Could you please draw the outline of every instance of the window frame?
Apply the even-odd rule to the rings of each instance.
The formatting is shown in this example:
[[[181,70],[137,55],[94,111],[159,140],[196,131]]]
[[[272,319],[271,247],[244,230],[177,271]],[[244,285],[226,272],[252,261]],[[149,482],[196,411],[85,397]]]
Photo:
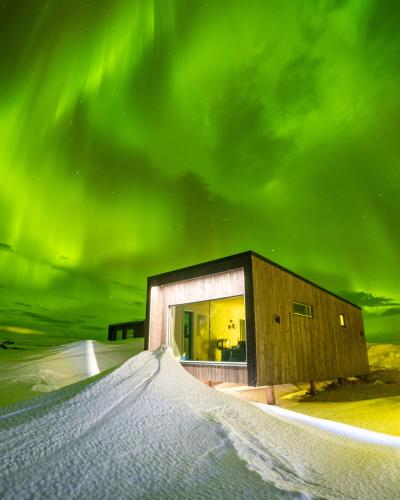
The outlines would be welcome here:
[[[314,313],[314,309],[312,305],[301,302],[296,301],[292,301],[292,314],[295,315],[305,317],[312,319],[314,319],[315,318]],[[294,307],[296,305],[304,306],[310,309],[310,315],[306,314],[298,313],[300,312],[295,312]]]
[[[217,366],[220,365],[228,367],[230,366],[235,367],[243,367],[248,365],[247,337],[246,316],[246,295],[244,294],[232,295],[224,297],[219,297],[210,299],[198,300],[182,303],[168,304],[167,308],[168,312],[167,321],[167,346],[172,347],[174,320],[173,308],[184,305],[188,306],[202,302],[209,302],[217,300],[221,300],[242,297],[245,309],[245,330],[246,352],[246,361],[227,361],[185,360],[179,359],[179,363],[184,364],[213,365]]]

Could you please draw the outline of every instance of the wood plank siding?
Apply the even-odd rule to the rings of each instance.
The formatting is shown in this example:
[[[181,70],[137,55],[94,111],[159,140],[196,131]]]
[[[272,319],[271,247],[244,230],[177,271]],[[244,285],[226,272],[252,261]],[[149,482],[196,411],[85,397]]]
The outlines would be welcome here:
[[[240,365],[236,366],[231,365],[227,366],[216,364],[191,363],[186,361],[181,364],[190,374],[199,379],[204,381],[223,382],[228,382],[246,385],[248,384],[247,371],[247,366]]]
[[[326,379],[368,373],[368,362],[361,309],[348,302],[255,255],[252,255],[253,292],[255,323],[256,363],[256,385],[263,385]],[[310,305],[313,309],[313,318],[293,314],[292,307],[293,301]],[[339,314],[344,314],[346,327],[340,326]]]

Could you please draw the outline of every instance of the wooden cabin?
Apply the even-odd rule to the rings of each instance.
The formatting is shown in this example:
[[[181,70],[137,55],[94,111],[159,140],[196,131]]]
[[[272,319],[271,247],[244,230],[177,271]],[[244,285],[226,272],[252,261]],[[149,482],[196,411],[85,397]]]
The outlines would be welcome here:
[[[144,337],[145,333],[145,320],[139,321],[133,321],[129,322],[112,324],[108,326],[108,340],[111,341],[120,340],[124,340],[130,338],[137,338]]]
[[[314,381],[366,374],[369,370],[361,308],[252,251],[239,254],[154,276],[148,278],[145,338],[145,349],[155,349],[162,345],[169,345],[184,368],[194,376],[204,381],[229,382],[255,386]]]

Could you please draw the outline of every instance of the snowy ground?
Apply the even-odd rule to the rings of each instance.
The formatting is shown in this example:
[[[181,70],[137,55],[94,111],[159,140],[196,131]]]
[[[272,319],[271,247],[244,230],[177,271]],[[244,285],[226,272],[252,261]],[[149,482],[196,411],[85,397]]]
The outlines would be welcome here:
[[[316,396],[304,395],[304,390],[283,396],[280,401],[281,406],[311,416],[323,418],[343,423],[357,426],[374,431],[400,436],[400,345],[386,344],[370,344],[368,350],[371,373],[365,381],[355,378],[350,378],[344,385],[322,383],[318,384],[320,390]]]
[[[0,349],[0,407],[23,400],[44,392],[49,392],[88,378],[115,367],[121,364],[135,354],[143,350],[143,339],[134,339],[119,344],[115,343],[110,344],[88,340],[78,341],[65,345],[58,345],[46,348],[32,344],[22,349],[20,344],[11,345],[8,349]]]
[[[347,437],[309,422],[292,418],[293,412],[263,406],[262,408],[207,387],[189,375],[168,351],[142,353],[125,362],[122,366],[87,385],[76,384],[0,410],[0,497],[5,499],[28,498],[150,498],[299,498],[305,496],[317,498],[397,499],[400,489],[400,443],[394,438],[386,444],[374,444],[355,432]]]
[[[368,355],[370,366],[374,368],[400,369],[400,344],[368,344]]]
[[[289,409],[313,417],[317,417],[364,428],[368,430],[400,436],[400,345],[386,344],[369,344],[368,351],[371,373],[365,381],[351,377],[347,382],[340,386],[336,383],[327,381],[317,383],[318,393],[315,397],[308,394],[309,384],[300,384],[296,386],[289,384],[275,387],[278,405],[282,408]],[[265,388],[261,387],[254,388],[232,384],[219,384],[216,389],[248,401],[259,403],[264,403],[266,398]]]

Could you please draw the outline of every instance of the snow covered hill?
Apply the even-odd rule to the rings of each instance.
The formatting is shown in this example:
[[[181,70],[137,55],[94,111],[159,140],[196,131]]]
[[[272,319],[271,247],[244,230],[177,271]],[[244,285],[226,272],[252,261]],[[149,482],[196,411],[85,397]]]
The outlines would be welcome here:
[[[0,350],[0,406],[23,400],[44,392],[49,392],[85,379],[106,370],[116,367],[143,349],[143,339],[121,344],[108,344],[91,340],[80,341],[69,344],[52,347],[44,351],[37,352],[28,350],[13,351],[12,349],[6,350]],[[17,355],[17,359],[13,358]]]
[[[306,422],[293,421],[283,414],[263,411],[250,403],[237,399],[205,386],[186,372],[169,352],[161,350],[155,352],[144,352],[134,357],[112,372],[84,387],[73,385],[0,410],[0,497],[5,499],[26,498],[110,499],[127,498],[298,498],[306,496],[318,498],[375,499],[396,499],[400,490],[400,447],[379,445],[337,435]]]
[[[391,369],[400,369],[400,345],[396,344],[368,344],[368,354],[369,362],[371,367],[377,367]]]

